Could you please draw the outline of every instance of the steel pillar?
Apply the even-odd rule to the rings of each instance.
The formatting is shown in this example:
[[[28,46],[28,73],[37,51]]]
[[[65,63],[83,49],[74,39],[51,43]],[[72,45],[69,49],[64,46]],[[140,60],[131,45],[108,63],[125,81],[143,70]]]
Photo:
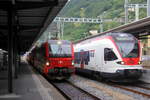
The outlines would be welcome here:
[[[61,22],[61,38],[63,41],[64,31],[64,22]]]
[[[21,59],[20,55],[21,55],[20,47],[19,46],[18,53],[18,67],[21,66]],[[19,38],[19,40],[20,40],[20,39]]]
[[[150,16],[150,0],[147,0],[147,16]]]
[[[128,23],[128,0],[125,0],[125,6],[124,4],[125,12],[125,24]]]
[[[104,32],[103,31],[103,17],[101,15],[100,20],[101,20],[100,27],[100,33]]]
[[[138,21],[139,19],[139,4],[136,4],[135,7],[135,21]]]
[[[17,49],[17,39],[15,34],[14,41],[14,63],[15,71],[14,69],[15,73],[14,71],[14,77],[17,78],[18,78],[18,64],[17,60],[18,62],[17,57],[17,52],[18,54]],[[16,32],[15,31],[15,33],[16,33]]]
[[[12,0],[12,4],[8,9],[8,92],[11,93],[13,92],[13,79],[12,75],[13,71],[12,73],[13,69],[12,71],[13,65],[13,60],[14,56],[13,52],[14,48],[14,32],[15,18],[15,11],[14,7],[15,3],[15,0]]]
[[[58,34],[57,32],[58,36],[57,34],[58,37],[57,38],[61,39],[61,22],[59,22],[61,21],[57,22]]]
[[[12,74],[13,60],[13,13],[12,9],[9,9],[8,12],[8,34],[9,32],[8,37],[8,92],[11,93],[13,92],[13,89],[12,84],[13,86]]]

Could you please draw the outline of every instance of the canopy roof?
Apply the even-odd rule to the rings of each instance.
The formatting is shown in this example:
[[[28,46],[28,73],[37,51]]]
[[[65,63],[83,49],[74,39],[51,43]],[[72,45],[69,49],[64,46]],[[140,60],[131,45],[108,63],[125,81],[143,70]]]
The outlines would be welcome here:
[[[13,18],[14,16],[13,32],[14,30],[15,37],[17,37],[19,44],[20,49],[21,51],[25,51],[29,49],[32,43],[38,39],[39,37],[47,27],[53,20],[55,17],[65,4],[66,4],[67,0],[0,0],[0,48],[4,49],[6,50],[8,46],[8,32],[9,34],[8,28],[9,24],[8,23],[9,18]],[[8,12],[9,12],[10,10],[13,16],[10,16]]]

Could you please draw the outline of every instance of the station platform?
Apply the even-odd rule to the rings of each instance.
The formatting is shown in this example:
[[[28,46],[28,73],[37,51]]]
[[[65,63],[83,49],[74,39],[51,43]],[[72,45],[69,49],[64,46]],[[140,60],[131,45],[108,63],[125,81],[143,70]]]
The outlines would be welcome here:
[[[25,63],[21,63],[21,65],[19,69],[19,74],[17,79],[13,79],[13,93],[11,94],[8,93],[8,88],[7,71],[0,71],[0,100],[65,100],[63,96],[58,92],[57,91],[48,81],[39,74],[33,71],[32,67]]]

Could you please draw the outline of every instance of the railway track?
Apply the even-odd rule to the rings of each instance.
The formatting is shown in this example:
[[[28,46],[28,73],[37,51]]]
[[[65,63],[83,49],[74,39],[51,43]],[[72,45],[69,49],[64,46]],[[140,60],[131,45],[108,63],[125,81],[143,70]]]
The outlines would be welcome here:
[[[68,100],[101,100],[101,99],[97,97],[82,89],[76,86],[68,81],[64,81],[66,82],[57,83],[59,82],[51,82],[51,83],[64,97]]]
[[[135,93],[136,94],[142,95],[142,96],[150,98],[150,94],[144,93],[140,91],[135,90],[127,87],[115,84],[108,84],[108,85],[118,88],[131,92]],[[134,86],[136,87],[144,89],[149,90],[150,88],[142,86]]]
[[[134,86],[142,89],[149,90],[150,90],[150,84],[149,83],[141,82],[143,81],[139,82],[139,84],[135,84]]]
[[[141,88],[146,90],[150,90],[150,87],[148,87],[140,85],[136,85],[135,87]]]

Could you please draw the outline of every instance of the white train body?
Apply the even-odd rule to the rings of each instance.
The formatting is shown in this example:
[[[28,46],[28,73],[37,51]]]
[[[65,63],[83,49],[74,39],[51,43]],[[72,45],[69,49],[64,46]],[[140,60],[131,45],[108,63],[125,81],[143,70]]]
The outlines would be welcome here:
[[[96,73],[97,74],[96,76],[105,78],[114,79],[122,79],[124,78],[126,80],[133,79],[137,79],[141,77],[142,73],[142,69],[143,69],[140,63],[141,59],[141,51],[140,44],[137,39],[130,34],[122,33],[108,33],[108,34],[90,39],[82,41],[74,45],[75,53],[75,66],[80,73],[87,72],[93,75]]]

